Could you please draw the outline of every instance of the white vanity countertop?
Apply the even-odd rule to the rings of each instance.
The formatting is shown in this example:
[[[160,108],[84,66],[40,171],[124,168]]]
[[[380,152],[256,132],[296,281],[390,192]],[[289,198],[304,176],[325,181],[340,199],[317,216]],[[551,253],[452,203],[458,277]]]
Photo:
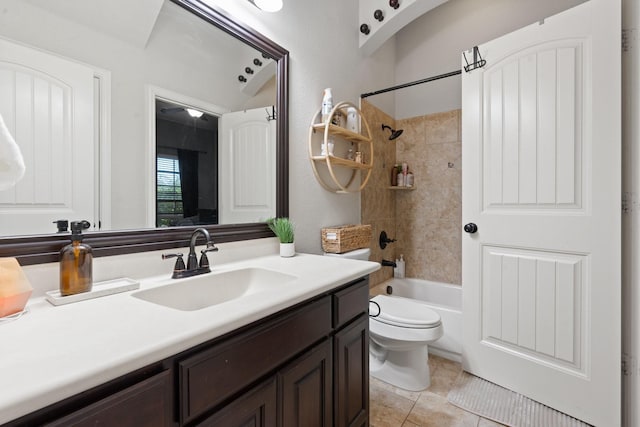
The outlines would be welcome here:
[[[296,276],[296,280],[285,283],[275,291],[261,292],[195,311],[182,311],[154,304],[131,296],[132,291],[55,307],[41,297],[32,299],[28,305],[29,312],[15,321],[0,323],[0,424],[4,423],[158,361],[327,291],[337,286],[371,273],[380,268],[378,263],[312,255],[299,254],[291,258],[281,258],[277,254],[213,266],[211,274],[247,267],[263,268]],[[173,283],[167,273],[162,276],[140,280],[140,290]]]

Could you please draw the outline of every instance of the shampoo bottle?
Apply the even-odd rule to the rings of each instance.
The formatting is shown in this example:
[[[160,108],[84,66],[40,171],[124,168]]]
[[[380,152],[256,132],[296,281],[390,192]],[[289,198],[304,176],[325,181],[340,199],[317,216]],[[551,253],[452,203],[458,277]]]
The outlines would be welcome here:
[[[92,287],[92,250],[90,246],[82,243],[83,236],[81,231],[89,228],[91,224],[87,221],[72,221],[71,226],[72,235],[71,237],[72,243],[64,247],[60,253],[60,292],[61,296],[67,296],[85,292],[91,291]]]
[[[321,112],[322,116],[322,123],[327,123],[331,114],[333,107],[332,88],[325,88],[323,95]]]
[[[399,260],[396,260],[397,269],[398,271],[398,275],[394,277],[403,278],[405,277],[405,262],[403,258],[403,257],[402,253]]]

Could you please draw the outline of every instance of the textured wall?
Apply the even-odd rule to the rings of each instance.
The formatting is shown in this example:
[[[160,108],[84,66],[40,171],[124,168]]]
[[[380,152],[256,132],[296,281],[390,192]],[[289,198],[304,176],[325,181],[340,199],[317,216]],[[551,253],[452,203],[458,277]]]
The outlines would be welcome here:
[[[395,141],[388,141],[389,132],[381,129],[382,123],[395,127],[394,119],[367,101],[362,101],[361,108],[363,115],[368,123],[372,133],[375,158],[374,167],[369,182],[361,194],[361,224],[371,224],[372,228],[371,256],[370,260],[379,262],[383,259],[395,260],[395,249],[394,244],[388,245],[385,250],[381,250],[378,243],[380,232],[384,229],[392,238],[396,235],[395,214],[395,191],[385,189],[390,183],[390,169],[395,162],[396,150]],[[393,276],[393,269],[389,267],[384,267],[371,275],[370,283],[371,287]]]
[[[396,126],[405,130],[396,145],[396,154],[398,162],[406,161],[415,175],[416,190],[408,192],[396,192],[396,228],[398,240],[396,250],[397,254],[404,254],[406,262],[406,276],[410,277],[456,284],[461,284],[461,137],[460,132],[461,110],[452,111],[405,119],[396,121]]]

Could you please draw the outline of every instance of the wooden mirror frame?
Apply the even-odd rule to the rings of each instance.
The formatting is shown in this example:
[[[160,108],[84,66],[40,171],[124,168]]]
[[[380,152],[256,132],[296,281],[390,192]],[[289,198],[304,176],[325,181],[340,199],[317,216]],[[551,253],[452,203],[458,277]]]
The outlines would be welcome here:
[[[288,66],[289,52],[253,29],[235,21],[225,13],[214,9],[198,0],[170,0],[178,5],[234,37],[273,58],[277,62],[276,73],[277,92],[276,97],[277,124],[276,161],[276,216],[281,217],[288,216],[289,207],[288,162]],[[84,241],[92,246],[94,256],[98,257],[167,249],[188,246],[191,234],[196,227],[171,227],[165,228],[94,232],[87,233]],[[70,242],[70,233],[38,235],[22,237],[0,237],[0,257],[16,257],[22,266],[59,261],[59,250]],[[274,236],[265,223],[248,223],[242,224],[205,226],[215,243],[220,243],[270,237]]]

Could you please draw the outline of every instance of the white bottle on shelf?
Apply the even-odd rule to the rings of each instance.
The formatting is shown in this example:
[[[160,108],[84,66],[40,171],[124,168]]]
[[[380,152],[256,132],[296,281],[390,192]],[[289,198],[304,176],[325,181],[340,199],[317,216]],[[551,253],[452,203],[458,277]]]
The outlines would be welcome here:
[[[333,106],[332,89],[327,87],[324,91],[323,95],[321,112],[322,116],[322,123],[326,123],[329,119]]]
[[[408,187],[413,187],[414,183],[414,174],[410,171],[409,171],[406,176],[405,179],[405,186]]]
[[[350,131],[354,132],[355,133],[359,133],[358,118],[357,110],[353,107],[352,107],[347,108],[346,128]]]

